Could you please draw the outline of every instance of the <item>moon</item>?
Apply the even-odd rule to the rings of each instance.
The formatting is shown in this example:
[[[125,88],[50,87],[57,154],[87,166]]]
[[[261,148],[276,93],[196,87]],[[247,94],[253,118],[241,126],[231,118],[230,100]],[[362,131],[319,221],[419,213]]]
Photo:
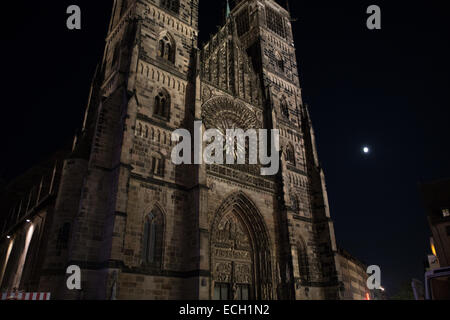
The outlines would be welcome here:
[[[369,154],[370,152],[370,148],[366,146],[362,148],[364,149],[363,150],[364,154]]]

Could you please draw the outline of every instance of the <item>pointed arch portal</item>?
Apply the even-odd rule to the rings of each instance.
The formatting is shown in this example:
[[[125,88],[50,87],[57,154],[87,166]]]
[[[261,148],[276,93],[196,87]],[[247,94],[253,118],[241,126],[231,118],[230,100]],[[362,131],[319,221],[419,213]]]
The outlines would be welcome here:
[[[252,201],[244,193],[240,192],[227,198],[217,211],[212,225],[211,242],[211,260],[212,280],[211,297],[216,300],[273,300],[273,281],[271,248],[268,233],[262,216]]]

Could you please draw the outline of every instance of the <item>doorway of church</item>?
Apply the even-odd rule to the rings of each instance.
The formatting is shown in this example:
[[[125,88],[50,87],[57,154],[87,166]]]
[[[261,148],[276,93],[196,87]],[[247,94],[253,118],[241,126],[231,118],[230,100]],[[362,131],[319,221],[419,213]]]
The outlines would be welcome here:
[[[273,291],[270,246],[265,225],[260,214],[251,200],[242,193],[237,193],[226,199],[218,209],[211,228],[210,249],[210,255],[211,276],[210,299],[219,300],[273,300]]]
[[[234,211],[230,213],[224,216],[216,231],[213,244],[214,278],[215,283],[214,286],[213,299],[218,300],[250,300],[253,296],[251,290],[254,283],[253,252],[248,232]]]
[[[214,300],[230,300],[245,301],[250,300],[250,286],[247,284],[238,284],[232,285],[225,283],[216,283],[214,293]]]

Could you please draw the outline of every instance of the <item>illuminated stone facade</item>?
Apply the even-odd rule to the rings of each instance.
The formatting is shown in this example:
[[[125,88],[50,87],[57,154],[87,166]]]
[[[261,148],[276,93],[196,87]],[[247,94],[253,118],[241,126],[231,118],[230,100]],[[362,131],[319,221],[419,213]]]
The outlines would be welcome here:
[[[198,0],[168,0],[126,1],[116,0],[114,7],[103,60],[94,79],[82,132],[76,139],[71,157],[65,161],[39,280],[39,290],[52,292],[54,298],[73,299],[339,299],[335,257],[336,248],[323,171],[319,164],[314,135],[307,107],[303,103],[289,12],[271,0],[245,0],[236,3],[222,28],[204,46],[198,47]],[[281,167],[277,176],[260,176],[259,165],[173,165],[171,133],[180,127],[192,131],[195,120],[202,120],[205,128],[280,129]],[[82,270],[82,291],[68,291],[65,287],[65,267],[78,264]]]

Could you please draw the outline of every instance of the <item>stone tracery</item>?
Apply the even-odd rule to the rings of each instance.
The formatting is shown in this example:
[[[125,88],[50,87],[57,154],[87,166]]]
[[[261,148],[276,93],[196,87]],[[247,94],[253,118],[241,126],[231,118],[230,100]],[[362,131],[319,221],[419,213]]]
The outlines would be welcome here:
[[[211,243],[211,259],[214,284],[227,285],[231,293],[229,298],[237,299],[236,290],[249,290],[249,297],[264,300],[273,298],[272,287],[272,259],[269,248],[270,248],[269,239],[265,224],[256,207],[244,193],[240,192],[228,197],[218,210],[213,221]]]
[[[261,121],[257,117],[253,111],[246,107],[243,103],[236,100],[233,100],[225,96],[218,96],[220,97],[215,97],[209,100],[203,105],[202,112],[202,118],[207,129],[212,128],[222,130],[237,128],[245,130],[252,129],[258,129],[262,127]]]

